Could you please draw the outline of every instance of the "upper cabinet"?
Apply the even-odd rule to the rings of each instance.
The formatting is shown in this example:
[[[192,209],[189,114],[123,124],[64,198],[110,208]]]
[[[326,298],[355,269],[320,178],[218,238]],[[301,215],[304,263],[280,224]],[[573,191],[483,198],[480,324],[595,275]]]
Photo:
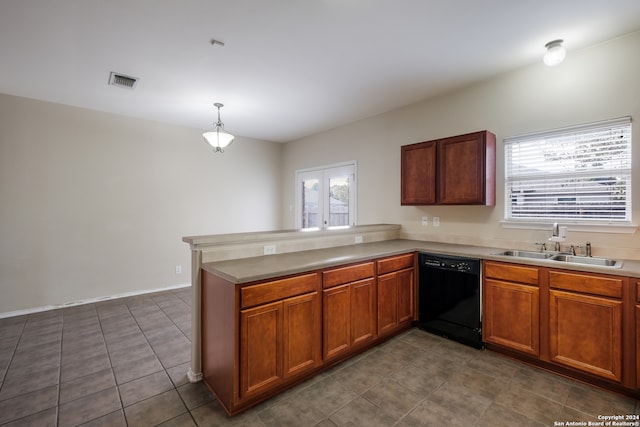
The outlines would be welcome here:
[[[436,140],[401,146],[401,205],[484,205],[491,206],[495,205],[495,134],[486,131],[472,133]]]

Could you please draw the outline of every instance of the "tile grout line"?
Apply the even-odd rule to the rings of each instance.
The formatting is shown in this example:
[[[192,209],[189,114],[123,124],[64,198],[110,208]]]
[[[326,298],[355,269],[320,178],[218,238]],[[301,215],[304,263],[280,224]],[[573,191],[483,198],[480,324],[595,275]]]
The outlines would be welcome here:
[[[159,305],[154,301],[156,305],[165,315],[182,334],[186,338],[191,342],[191,337],[187,336],[166,311]],[[183,300],[175,295],[174,296],[181,301]]]
[[[174,382],[173,380],[167,371],[167,368],[163,365],[162,365],[165,370],[166,375],[168,376],[173,385],[176,392],[187,410],[189,416],[196,426],[198,425],[192,414],[192,409],[189,408],[186,402],[183,397],[178,390],[178,386]],[[154,302],[158,307],[173,324],[179,330],[180,330],[183,335],[191,342],[191,338],[186,336],[182,330],[164,310],[162,307],[157,304],[154,299]],[[172,294],[181,301],[183,300],[176,295]],[[197,406],[195,409],[208,403],[203,403],[203,405]]]
[[[178,390],[178,386],[173,381],[170,376],[168,372],[166,372],[167,368],[163,366],[166,373],[173,385],[179,397],[183,403],[191,419],[195,425],[198,425],[192,414],[192,409],[189,408],[186,402],[183,397]],[[180,330],[183,335],[191,342],[191,337],[187,337],[182,330],[174,321],[165,311],[162,307],[157,304],[154,299],[154,302],[159,308],[169,319],[178,330]],[[172,294],[179,300],[182,301],[182,299],[176,295]],[[208,404],[207,402],[193,409],[195,409],[201,406]]]
[[[94,302],[94,307],[99,326],[100,326],[100,332],[102,337],[110,367],[111,373],[112,374],[116,390],[118,394],[118,398],[120,402],[120,409],[126,424],[127,421],[126,418],[126,414],[124,410],[124,406],[115,374],[114,367],[112,361],[110,352],[107,343],[101,318],[98,310],[98,306]],[[93,419],[98,419],[109,414],[105,414],[101,416]],[[92,419],[88,421],[93,421]]]
[[[19,344],[22,339],[23,332],[29,316],[25,316],[25,318],[21,328],[20,333],[17,339],[10,357],[7,363],[7,366],[0,383],[0,392],[2,392],[4,385],[6,379],[18,348]]]
[[[64,339],[65,334],[64,332],[65,318],[65,314],[64,309],[61,309],[62,324],[60,344],[59,368],[58,377],[58,390],[57,394],[56,417],[56,426],[60,425],[60,414],[61,400],[60,402],[61,395],[62,373],[62,369],[63,363],[62,363]]]
[[[144,330],[141,326],[137,318],[130,308],[128,304],[125,304],[127,310],[134,320],[144,337],[147,343],[160,364],[165,374],[169,379],[172,385],[174,390],[178,396],[190,418],[195,422],[191,413],[191,412],[183,398],[180,394],[177,386],[167,371],[167,369],[162,362],[160,358],[152,344],[149,340]],[[149,297],[155,306],[170,320],[173,325],[176,325],[173,321],[164,311],[151,296]],[[170,421],[170,420],[179,416],[184,415],[181,413],[172,418],[168,420],[162,421],[165,422]],[[141,401],[148,400],[156,396],[151,396]],[[123,406],[123,412],[125,416],[125,422],[126,420],[126,413]]]

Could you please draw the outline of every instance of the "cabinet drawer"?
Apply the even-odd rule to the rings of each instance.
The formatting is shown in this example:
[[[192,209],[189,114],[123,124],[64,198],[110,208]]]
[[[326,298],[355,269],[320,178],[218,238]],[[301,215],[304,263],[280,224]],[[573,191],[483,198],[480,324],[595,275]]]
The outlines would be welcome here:
[[[403,255],[397,256],[380,260],[377,261],[377,271],[378,275],[384,274],[395,271],[407,268],[410,268],[414,266],[414,254],[407,254]]]
[[[490,277],[496,279],[500,279],[512,282],[516,282],[538,286],[539,282],[539,269],[532,267],[490,262],[485,262],[484,267],[484,273],[486,277]]]
[[[563,271],[549,271],[549,285],[553,288],[572,291],[617,298],[622,298],[622,279],[610,277],[590,275],[582,273],[574,273]]]
[[[328,288],[339,285],[356,281],[374,276],[374,261],[364,263],[330,270],[323,272],[323,288]]]
[[[299,295],[317,290],[320,278],[319,273],[313,273],[258,284],[245,287],[241,289],[241,308],[246,308]]]

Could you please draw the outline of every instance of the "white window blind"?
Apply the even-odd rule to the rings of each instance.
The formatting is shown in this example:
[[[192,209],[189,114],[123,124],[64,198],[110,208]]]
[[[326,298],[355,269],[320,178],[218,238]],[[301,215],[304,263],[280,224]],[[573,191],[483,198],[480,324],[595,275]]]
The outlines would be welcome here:
[[[631,117],[624,117],[605,121],[505,139],[505,216],[507,220],[559,220],[583,222],[631,223]]]

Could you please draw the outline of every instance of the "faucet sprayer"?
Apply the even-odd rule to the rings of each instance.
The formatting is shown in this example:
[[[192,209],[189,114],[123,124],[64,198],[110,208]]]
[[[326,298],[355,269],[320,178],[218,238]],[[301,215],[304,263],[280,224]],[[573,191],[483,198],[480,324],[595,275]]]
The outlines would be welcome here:
[[[565,241],[566,233],[566,227],[560,227],[558,223],[557,222],[553,224],[552,233],[552,237],[549,238],[549,240],[555,242],[555,251],[559,252],[560,250],[560,243],[561,241]]]

